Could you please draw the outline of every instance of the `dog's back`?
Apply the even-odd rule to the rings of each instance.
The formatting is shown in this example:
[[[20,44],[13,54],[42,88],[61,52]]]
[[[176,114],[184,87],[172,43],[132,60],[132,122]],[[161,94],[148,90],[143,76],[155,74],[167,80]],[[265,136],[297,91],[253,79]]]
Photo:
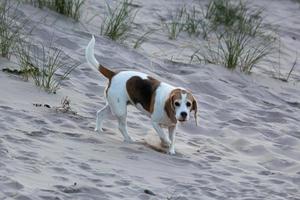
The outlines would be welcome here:
[[[116,74],[111,80],[107,89],[107,98],[109,102],[113,101],[119,104],[131,104],[136,106],[140,110],[144,111],[149,114],[153,112],[154,97],[155,89],[159,86],[160,82],[153,78],[143,73],[138,72],[134,71],[123,71]]]

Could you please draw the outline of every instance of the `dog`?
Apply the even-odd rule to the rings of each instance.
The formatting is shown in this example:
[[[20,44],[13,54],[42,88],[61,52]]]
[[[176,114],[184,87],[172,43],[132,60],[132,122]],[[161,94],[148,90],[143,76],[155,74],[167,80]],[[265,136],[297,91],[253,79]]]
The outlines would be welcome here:
[[[194,112],[194,117],[197,126],[197,101],[190,91],[180,87],[175,87],[169,84],[160,81],[143,73],[135,71],[122,71],[116,72],[98,63],[94,55],[95,38],[93,36],[86,48],[85,52],[86,60],[91,67],[95,68],[104,76],[108,79],[108,84],[105,90],[106,104],[102,109],[97,112],[96,119],[96,126],[95,131],[102,132],[102,121],[111,113],[117,117],[119,129],[124,138],[124,142],[132,142],[132,138],[128,135],[126,117],[127,119],[127,105],[131,104],[143,113],[150,117],[153,127],[160,138],[163,145],[168,147],[168,154],[175,154],[175,136],[176,134],[177,122],[185,122],[189,120],[191,112]],[[169,135],[168,136],[164,133],[163,128],[168,128]]]

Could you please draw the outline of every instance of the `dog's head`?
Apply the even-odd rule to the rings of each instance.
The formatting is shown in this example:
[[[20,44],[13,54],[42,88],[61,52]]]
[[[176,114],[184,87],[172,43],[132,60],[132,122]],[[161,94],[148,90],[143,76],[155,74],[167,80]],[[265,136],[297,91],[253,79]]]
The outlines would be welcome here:
[[[189,120],[191,111],[194,111],[194,115],[197,126],[197,102],[192,93],[184,89],[178,89],[180,88],[173,90],[170,95],[166,102],[166,106],[165,109],[169,117],[172,121],[177,121],[184,122]]]

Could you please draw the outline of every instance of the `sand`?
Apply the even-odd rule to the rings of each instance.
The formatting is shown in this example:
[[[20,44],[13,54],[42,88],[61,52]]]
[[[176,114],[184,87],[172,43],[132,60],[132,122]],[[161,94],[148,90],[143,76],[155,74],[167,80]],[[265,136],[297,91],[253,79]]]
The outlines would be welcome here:
[[[166,32],[160,30],[151,35],[149,40],[135,51],[130,44],[119,44],[99,35],[101,15],[105,10],[104,1],[87,0],[80,23],[76,23],[53,12],[22,5],[19,9],[21,14],[31,18],[30,24],[40,23],[33,33],[35,41],[46,41],[54,34],[56,41],[71,58],[82,63],[71,75],[56,94],[48,94],[35,86],[32,81],[26,82],[15,76],[0,72],[0,199],[34,200],[39,199],[132,199],[221,200],[227,199],[242,200],[293,200],[300,199],[300,110],[299,63],[291,79],[288,83],[272,78],[274,71],[273,67],[267,64],[257,67],[252,75],[245,75],[237,71],[230,71],[221,66],[179,63],[189,60],[188,56],[202,39],[191,40],[185,33],[175,41],[169,41]],[[91,37],[91,32],[96,38],[96,57],[101,63],[114,69],[133,69],[147,73],[163,81],[192,90],[198,100],[199,108],[199,127],[195,126],[194,121],[179,125],[176,146],[177,154],[174,156],[166,155],[159,145],[159,140],[148,118],[132,107],[128,110],[128,130],[130,135],[136,142],[132,144],[123,143],[115,120],[109,120],[104,123],[105,133],[99,134],[94,132],[96,111],[104,105],[103,91],[107,80],[88,66],[84,57],[84,49]],[[255,0],[252,4],[264,7],[267,20],[278,25],[278,32],[282,40],[281,73],[287,73],[295,58],[295,52],[300,49],[300,4],[287,0]],[[135,1],[141,8],[137,15],[135,28],[131,37],[139,36],[146,31],[146,27],[159,27],[159,16],[167,16],[169,11],[183,2],[162,0],[144,1]],[[55,108],[66,95],[71,99],[71,108],[79,114],[57,112]],[[12,63],[2,58],[0,62],[0,68],[11,66]],[[49,104],[52,108],[32,106],[34,103]],[[184,1],[191,4],[196,2]]]

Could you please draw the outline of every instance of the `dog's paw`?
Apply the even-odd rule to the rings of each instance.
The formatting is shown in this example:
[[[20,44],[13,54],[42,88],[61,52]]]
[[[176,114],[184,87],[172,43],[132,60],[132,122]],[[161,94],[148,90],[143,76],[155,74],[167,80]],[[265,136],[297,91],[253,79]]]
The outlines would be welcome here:
[[[161,146],[165,148],[167,148],[171,145],[170,144],[163,142],[161,142]]]
[[[129,138],[125,138],[124,141],[126,143],[130,143],[130,144],[135,142],[131,139],[133,138],[127,137]]]
[[[161,142],[161,146],[167,148],[169,148],[171,144],[171,142],[170,141],[166,141],[162,140]]]
[[[167,153],[167,154],[171,155],[175,155],[176,153],[174,149],[169,149]]]
[[[98,133],[103,133],[105,131],[101,128],[97,128],[97,127],[93,130]]]

